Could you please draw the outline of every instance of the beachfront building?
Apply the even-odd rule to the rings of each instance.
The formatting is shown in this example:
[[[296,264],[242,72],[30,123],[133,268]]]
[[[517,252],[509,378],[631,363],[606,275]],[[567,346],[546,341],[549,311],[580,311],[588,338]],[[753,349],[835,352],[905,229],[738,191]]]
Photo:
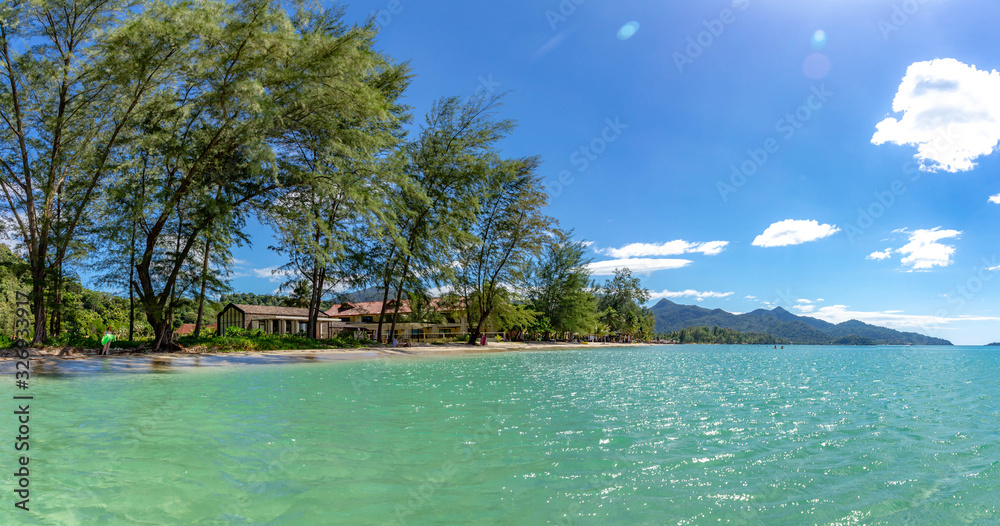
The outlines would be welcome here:
[[[394,300],[388,301],[382,327],[383,339],[395,338],[402,341],[409,340],[417,341],[446,339],[468,334],[469,328],[464,310],[461,305],[447,305],[437,299],[433,299],[424,313],[414,313],[409,300],[401,300],[395,334],[390,334],[393,315],[396,305]],[[331,306],[326,312],[332,319],[359,327],[367,333],[370,339],[374,339],[377,331],[382,302],[345,302]]]
[[[185,323],[173,331],[174,338],[193,335],[196,324],[194,323]],[[211,325],[203,326],[201,335],[203,336],[207,333],[214,333],[217,325],[213,324]]]
[[[217,315],[217,324],[220,335],[224,335],[227,329],[235,327],[251,330],[258,329],[270,334],[307,334],[307,325],[309,317],[309,309],[288,307],[235,304],[230,303]],[[329,338],[343,330],[357,330],[357,328],[333,318],[321,311],[319,314],[317,336],[321,338]]]

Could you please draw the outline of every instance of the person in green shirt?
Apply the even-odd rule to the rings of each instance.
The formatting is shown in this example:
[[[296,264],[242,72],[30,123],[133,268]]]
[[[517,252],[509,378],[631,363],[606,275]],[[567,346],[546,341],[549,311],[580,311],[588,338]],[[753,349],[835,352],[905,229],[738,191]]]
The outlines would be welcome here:
[[[115,340],[115,336],[112,331],[111,327],[108,327],[106,332],[104,334],[101,341],[103,345],[102,354],[107,356],[109,353],[111,343]]]

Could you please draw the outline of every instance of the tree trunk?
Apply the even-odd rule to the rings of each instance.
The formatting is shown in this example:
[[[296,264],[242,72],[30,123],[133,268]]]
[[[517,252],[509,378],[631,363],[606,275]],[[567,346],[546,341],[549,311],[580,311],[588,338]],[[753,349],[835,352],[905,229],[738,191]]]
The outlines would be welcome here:
[[[411,260],[411,256],[407,256],[400,279],[400,284],[397,290],[396,300],[390,332],[391,337],[395,337],[396,328],[402,293]]]
[[[386,304],[388,300],[389,288],[391,281],[392,272],[395,266],[394,257],[396,249],[395,244],[389,254],[384,281],[383,280],[384,290],[377,327],[376,342],[381,342],[383,321],[386,309]]]
[[[489,311],[480,317],[474,330],[470,330],[470,338],[468,344],[471,345],[476,345],[482,332],[482,329],[486,319],[488,318],[490,312]]]
[[[202,326],[203,314],[207,281],[207,274],[210,255],[210,249],[211,245],[207,235],[206,236],[205,254],[204,255],[200,288],[199,301],[199,305],[197,315],[195,328],[193,333],[194,337],[199,337]]]
[[[132,227],[130,243],[130,259],[128,287],[129,293],[129,329],[128,338],[129,342],[134,342],[135,314],[134,280],[135,268],[135,222],[133,222]]]
[[[321,309],[322,297],[322,290],[325,283],[325,270],[316,270],[318,265],[314,263],[313,276],[313,290],[310,297],[309,314],[307,325],[307,337],[314,339],[320,339],[320,331],[318,325],[318,314]],[[331,337],[328,333],[327,337]]]
[[[31,341],[32,345],[40,345],[46,338],[46,321],[45,299],[44,295],[45,269],[44,264],[36,264],[33,262],[31,271],[32,275],[32,295],[34,322],[34,334]]]

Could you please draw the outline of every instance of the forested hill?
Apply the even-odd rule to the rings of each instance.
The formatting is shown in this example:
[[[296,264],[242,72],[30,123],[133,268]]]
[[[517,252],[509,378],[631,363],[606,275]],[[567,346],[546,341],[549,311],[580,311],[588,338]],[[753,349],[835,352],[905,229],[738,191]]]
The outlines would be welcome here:
[[[736,315],[719,309],[712,310],[692,305],[682,305],[663,299],[652,308],[656,321],[656,332],[662,334],[687,328],[705,326],[732,329],[744,332],[763,333],[798,344],[833,344],[836,340],[851,339],[868,339],[876,344],[891,345],[911,344],[916,345],[953,345],[949,341],[916,333],[898,331],[853,320],[835,324],[814,318],[795,315],[780,307],[770,310],[759,309],[749,313]]]

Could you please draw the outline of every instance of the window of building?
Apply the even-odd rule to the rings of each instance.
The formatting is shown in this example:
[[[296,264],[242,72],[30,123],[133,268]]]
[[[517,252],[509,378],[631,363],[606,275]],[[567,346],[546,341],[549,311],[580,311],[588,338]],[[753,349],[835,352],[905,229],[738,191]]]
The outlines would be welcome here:
[[[452,333],[451,329],[440,329],[440,333],[447,335]]]
[[[362,322],[365,323],[374,323],[373,318],[373,316],[363,316],[362,318]]]
[[[307,333],[307,322],[299,322],[299,326],[298,327],[299,333]]]
[[[272,332],[276,334],[280,333],[280,321],[278,320],[273,320],[273,327]]]

